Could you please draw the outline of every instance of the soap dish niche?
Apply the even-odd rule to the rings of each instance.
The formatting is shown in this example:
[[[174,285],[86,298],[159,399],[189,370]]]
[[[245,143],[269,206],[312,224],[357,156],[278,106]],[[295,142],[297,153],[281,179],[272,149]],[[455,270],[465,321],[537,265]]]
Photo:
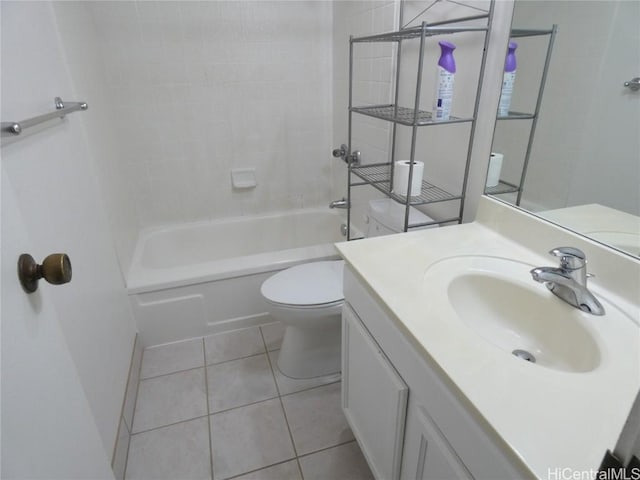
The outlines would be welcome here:
[[[257,183],[255,171],[257,169],[253,168],[235,168],[231,170],[231,177],[232,185],[234,189],[249,189],[257,187]]]

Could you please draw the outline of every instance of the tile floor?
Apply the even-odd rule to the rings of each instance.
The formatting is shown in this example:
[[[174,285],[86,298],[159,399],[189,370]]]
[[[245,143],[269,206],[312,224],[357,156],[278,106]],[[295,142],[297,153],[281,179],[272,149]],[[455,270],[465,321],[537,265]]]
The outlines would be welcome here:
[[[126,479],[173,479],[302,480],[361,480],[373,478],[341,410],[339,377],[305,380],[290,379],[279,372],[275,363],[284,328],[279,324],[274,323],[148,349],[144,351],[126,470]]]

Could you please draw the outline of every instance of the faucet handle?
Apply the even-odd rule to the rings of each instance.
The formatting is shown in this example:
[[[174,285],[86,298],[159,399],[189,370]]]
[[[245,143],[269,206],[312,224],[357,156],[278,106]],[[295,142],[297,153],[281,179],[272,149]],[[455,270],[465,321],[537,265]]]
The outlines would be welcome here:
[[[583,268],[586,266],[586,255],[580,249],[572,247],[556,247],[549,252],[549,254],[560,258],[560,265],[562,269],[569,270],[575,270]]]

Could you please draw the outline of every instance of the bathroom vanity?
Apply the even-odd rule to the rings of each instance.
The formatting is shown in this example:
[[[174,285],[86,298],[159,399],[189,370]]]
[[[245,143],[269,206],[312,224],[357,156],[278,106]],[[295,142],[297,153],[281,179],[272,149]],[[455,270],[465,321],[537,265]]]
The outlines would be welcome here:
[[[581,471],[597,470],[606,450],[615,446],[640,385],[640,307],[637,296],[640,286],[639,261],[487,197],[482,199],[476,223],[339,244],[338,249],[346,261],[344,284],[345,302],[343,313],[343,410],[373,472],[377,479],[470,478],[503,479],[530,478],[552,478],[562,470]],[[587,286],[606,308],[605,316],[593,316],[563,302],[530,276],[531,268],[558,263],[546,253],[557,246],[573,246],[587,253],[589,271],[598,275]],[[531,355],[534,363],[512,352],[520,350]]]

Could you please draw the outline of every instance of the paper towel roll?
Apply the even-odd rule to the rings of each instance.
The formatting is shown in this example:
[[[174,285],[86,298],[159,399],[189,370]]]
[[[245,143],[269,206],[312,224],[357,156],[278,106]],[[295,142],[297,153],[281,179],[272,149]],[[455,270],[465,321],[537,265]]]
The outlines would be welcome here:
[[[406,196],[409,180],[410,160],[402,160],[395,162],[393,185],[393,192],[399,195]],[[421,194],[422,181],[424,169],[424,163],[416,160],[413,165],[413,173],[410,194],[412,196],[417,196]]]
[[[491,152],[486,183],[486,187],[494,187],[498,185],[500,178],[501,170],[503,162],[504,155],[500,153]]]

